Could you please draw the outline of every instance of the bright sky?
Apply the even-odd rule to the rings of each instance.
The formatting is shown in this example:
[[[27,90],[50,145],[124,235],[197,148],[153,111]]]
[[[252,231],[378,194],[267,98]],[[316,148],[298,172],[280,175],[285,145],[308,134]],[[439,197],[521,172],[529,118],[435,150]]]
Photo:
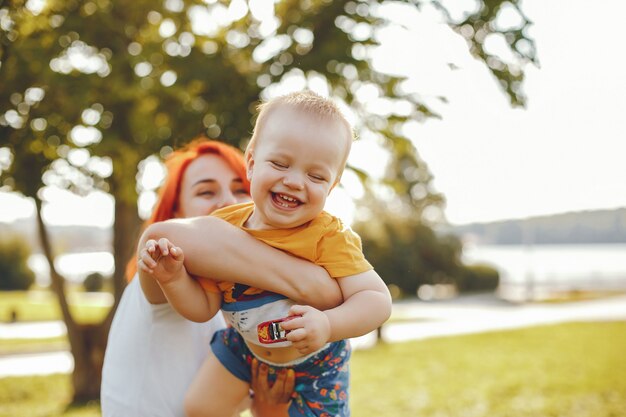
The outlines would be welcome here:
[[[410,85],[441,113],[443,120],[432,120],[412,126],[407,131],[434,175],[434,188],[446,196],[447,202],[445,213],[449,221],[456,224],[591,209],[625,207],[626,203],[626,118],[624,114],[626,107],[626,49],[623,45],[622,20],[626,13],[626,4],[617,0],[608,0],[593,6],[581,0],[525,1],[523,8],[534,24],[531,33],[537,44],[540,68],[528,67],[524,90],[529,98],[527,109],[513,109],[483,65],[470,57],[463,40],[435,20],[428,10],[421,14],[392,9],[384,10],[407,27],[387,30],[381,34],[384,46],[375,56],[375,64],[379,69],[404,73],[410,77]],[[113,201],[101,192],[82,199],[62,192],[43,213],[47,221],[58,224],[95,224],[108,227],[113,221]],[[32,203],[5,193],[0,193],[0,222],[32,215]],[[356,165],[380,170],[380,154],[374,144],[365,141],[355,144],[350,161]],[[333,192],[328,209],[348,221],[352,216],[352,205],[344,192]],[[433,97],[445,95],[450,103],[440,105]],[[447,63],[453,63],[460,69],[452,70]],[[344,186],[352,183],[347,175]]]
[[[448,71],[441,78],[449,85],[445,92],[451,103],[441,107],[442,121],[429,121],[414,130],[414,142],[435,177],[434,186],[447,197],[446,216],[451,223],[466,223],[590,209],[626,207],[626,118],[623,114],[626,110],[626,49],[623,44],[623,19],[626,14],[626,3],[614,0],[593,4],[578,0],[540,1],[524,1],[524,10],[534,23],[532,34],[537,44],[540,68],[528,67],[524,89],[529,99],[526,111],[511,109],[493,81],[480,64],[467,60],[455,61],[462,69],[454,72]]]

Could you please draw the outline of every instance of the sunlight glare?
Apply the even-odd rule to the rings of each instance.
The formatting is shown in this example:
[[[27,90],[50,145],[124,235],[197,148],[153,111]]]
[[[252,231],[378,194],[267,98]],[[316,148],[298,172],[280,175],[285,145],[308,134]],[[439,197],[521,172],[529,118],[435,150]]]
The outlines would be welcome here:
[[[100,130],[92,126],[76,125],[70,132],[70,137],[72,141],[78,146],[87,146],[95,143],[99,143],[102,139],[102,134]]]
[[[248,6],[253,17],[258,21],[262,21],[270,19],[274,17],[274,0],[249,0]]]
[[[0,222],[10,223],[17,220],[30,217],[34,215],[35,207],[33,200],[25,197],[18,193],[8,192],[0,192]]]
[[[45,222],[49,224],[71,226],[69,225],[86,226],[112,227],[114,219],[114,200],[111,195],[100,191],[93,191],[84,197],[78,196],[68,191],[53,187],[45,187],[44,192],[42,196],[46,202],[43,207],[42,214]]]

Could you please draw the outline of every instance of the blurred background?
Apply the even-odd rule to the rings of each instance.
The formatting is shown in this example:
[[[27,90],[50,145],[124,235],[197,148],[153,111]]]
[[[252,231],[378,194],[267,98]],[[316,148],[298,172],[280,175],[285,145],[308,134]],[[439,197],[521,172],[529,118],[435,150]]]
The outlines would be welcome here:
[[[261,100],[307,88],[338,101],[358,135],[340,187],[331,194],[327,208],[361,234],[366,255],[389,286],[395,301],[392,319],[377,332],[354,341],[352,408],[355,416],[611,416],[626,415],[626,163],[625,78],[621,26],[626,6],[615,0],[592,5],[581,1],[379,1],[280,0],[190,1],[31,0],[0,2],[0,416],[99,416],[99,381],[79,382],[76,369],[99,371],[111,320],[125,284],[124,267],[134,248],[141,221],[148,217],[165,173],[161,160],[200,133],[244,149],[252,130],[255,105]]]

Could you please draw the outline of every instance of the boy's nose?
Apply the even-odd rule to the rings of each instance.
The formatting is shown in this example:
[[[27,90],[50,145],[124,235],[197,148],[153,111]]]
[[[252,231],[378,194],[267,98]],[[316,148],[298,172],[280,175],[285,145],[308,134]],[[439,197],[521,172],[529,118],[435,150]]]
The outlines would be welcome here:
[[[286,174],[283,179],[283,184],[288,187],[294,189],[298,190],[302,190],[304,187],[304,181],[302,175],[297,173],[292,172],[287,174]]]

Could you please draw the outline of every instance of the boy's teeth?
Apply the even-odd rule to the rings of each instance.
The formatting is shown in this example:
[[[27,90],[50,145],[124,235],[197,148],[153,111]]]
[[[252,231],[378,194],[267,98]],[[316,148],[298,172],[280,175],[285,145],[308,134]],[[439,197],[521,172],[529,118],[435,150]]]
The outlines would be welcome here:
[[[287,201],[294,202],[297,200],[295,199],[285,195],[279,194],[280,198],[281,198]]]

